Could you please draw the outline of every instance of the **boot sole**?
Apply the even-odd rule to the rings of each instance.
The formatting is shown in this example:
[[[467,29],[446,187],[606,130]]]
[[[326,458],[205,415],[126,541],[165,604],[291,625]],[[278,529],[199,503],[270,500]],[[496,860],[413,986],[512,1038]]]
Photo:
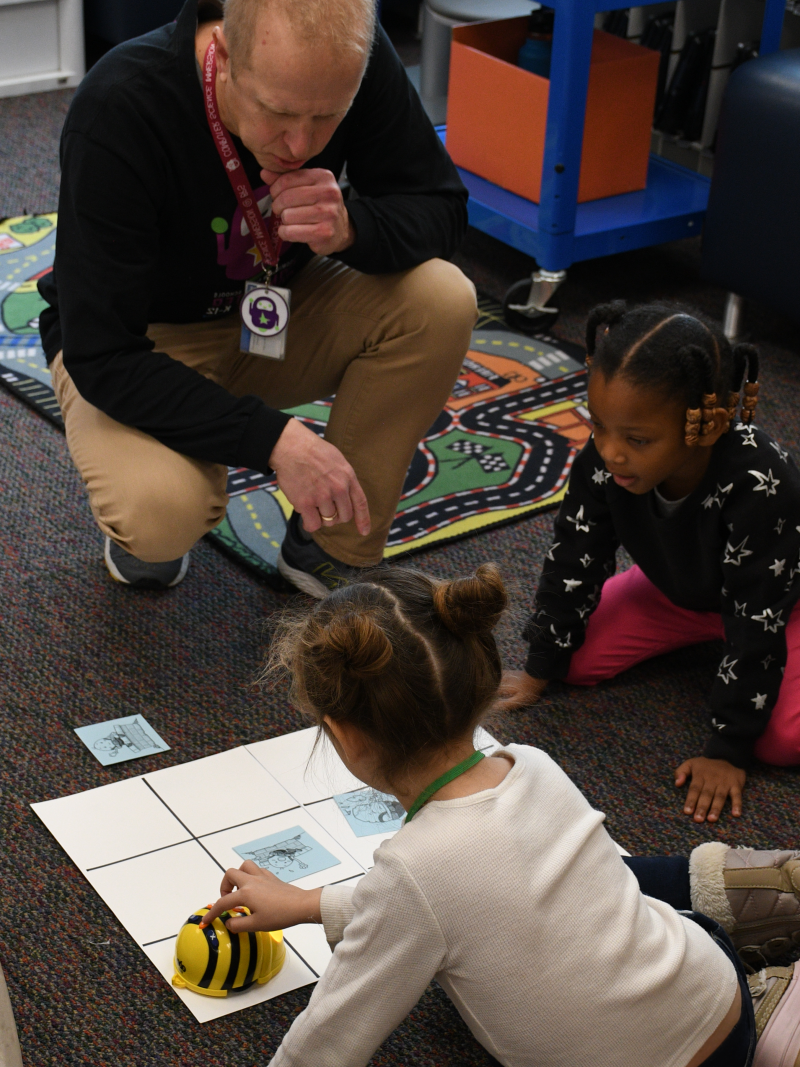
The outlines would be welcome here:
[[[331,590],[315,577],[307,572],[292,566],[286,561],[281,549],[278,556],[277,565],[279,573],[289,582],[301,591],[317,599],[322,599],[328,595]]]

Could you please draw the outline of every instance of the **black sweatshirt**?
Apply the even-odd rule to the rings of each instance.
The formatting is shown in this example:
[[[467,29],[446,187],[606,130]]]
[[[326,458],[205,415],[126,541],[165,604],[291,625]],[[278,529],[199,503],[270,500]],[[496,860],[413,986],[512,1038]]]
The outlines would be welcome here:
[[[149,433],[164,444],[191,457],[267,472],[269,455],[289,418],[254,396],[237,397],[154,347],[145,335],[150,323],[198,321],[236,312],[245,280],[258,272],[254,249],[208,128],[195,54],[198,0],[187,0],[176,22],[112,49],[85,77],[72,102],[61,140],[62,178],[54,271],[40,280],[40,293],[50,305],[40,316],[43,345],[49,361],[63,348],[64,363],[82,397],[116,420]],[[341,173],[343,166],[359,197],[346,205],[357,234],[354,245],[334,257],[365,274],[406,270],[434,257],[450,258],[466,230],[466,192],[385,34],[379,29],[363,81],[351,109],[324,150],[306,165]],[[285,282],[313,256],[307,245],[291,245],[275,282]],[[264,212],[267,192],[254,156],[234,137],[246,171]]]
[[[780,688],[787,654],[786,623],[800,592],[800,473],[788,453],[760,430],[739,424],[716,443],[703,481],[670,517],[660,516],[653,491],[637,496],[615,485],[591,439],[575,460],[568,488],[554,525],[554,542],[544,562],[535,611],[523,631],[531,646],[525,670],[532,676],[547,679],[566,677],[573,652],[582,645],[588,620],[598,602],[603,582],[614,573],[617,547],[622,544],[650,581],[678,606],[698,612],[721,612],[725,635],[724,653],[712,691],[711,733],[704,754],[745,768],[752,759],[753,744],[765,729]]]

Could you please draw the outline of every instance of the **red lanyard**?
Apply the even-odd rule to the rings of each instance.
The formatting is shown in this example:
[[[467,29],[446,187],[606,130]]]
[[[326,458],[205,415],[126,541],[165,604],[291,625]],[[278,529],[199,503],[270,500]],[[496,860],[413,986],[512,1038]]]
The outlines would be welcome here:
[[[213,39],[209,45],[204,59],[203,78],[204,100],[207,119],[217,150],[249,230],[259,250],[265,273],[277,265],[284,243],[278,236],[279,220],[272,214],[265,223],[237,151],[229,136],[226,128],[219,117],[216,90],[216,47]]]

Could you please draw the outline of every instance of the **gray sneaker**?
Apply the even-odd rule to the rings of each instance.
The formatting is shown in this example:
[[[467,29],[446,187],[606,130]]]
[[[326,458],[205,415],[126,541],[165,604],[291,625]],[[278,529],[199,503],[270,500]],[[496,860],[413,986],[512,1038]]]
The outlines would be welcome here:
[[[357,581],[362,569],[345,564],[326,553],[303,528],[299,513],[293,512],[287,525],[287,530],[277,561],[278,570],[287,581],[306,594],[321,599],[340,586]]]
[[[144,562],[127,552],[106,536],[105,540],[104,559],[109,573],[116,581],[141,589],[156,590],[174,587],[184,579],[189,565],[189,553],[178,559],[172,561],[153,563]]]

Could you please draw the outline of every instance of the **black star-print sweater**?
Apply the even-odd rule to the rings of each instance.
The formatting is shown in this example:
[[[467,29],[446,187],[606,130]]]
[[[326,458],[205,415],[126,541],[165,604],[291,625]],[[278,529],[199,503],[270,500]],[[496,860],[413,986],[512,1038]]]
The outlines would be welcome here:
[[[800,589],[800,472],[785,450],[762,431],[739,424],[716,443],[704,480],[670,517],[661,516],[652,492],[637,496],[614,484],[591,439],[574,461],[568,489],[554,524],[554,542],[545,559],[534,612],[523,633],[531,646],[525,669],[534,677],[550,679],[566,677],[573,653],[582,645],[589,617],[598,603],[603,582],[616,571],[615,552],[622,544],[647,577],[675,604],[688,610],[721,612],[725,634],[725,651],[711,692],[711,731],[704,754],[745,768],[751,760],[754,743],[765,729],[780,688],[787,654],[786,625]]]

